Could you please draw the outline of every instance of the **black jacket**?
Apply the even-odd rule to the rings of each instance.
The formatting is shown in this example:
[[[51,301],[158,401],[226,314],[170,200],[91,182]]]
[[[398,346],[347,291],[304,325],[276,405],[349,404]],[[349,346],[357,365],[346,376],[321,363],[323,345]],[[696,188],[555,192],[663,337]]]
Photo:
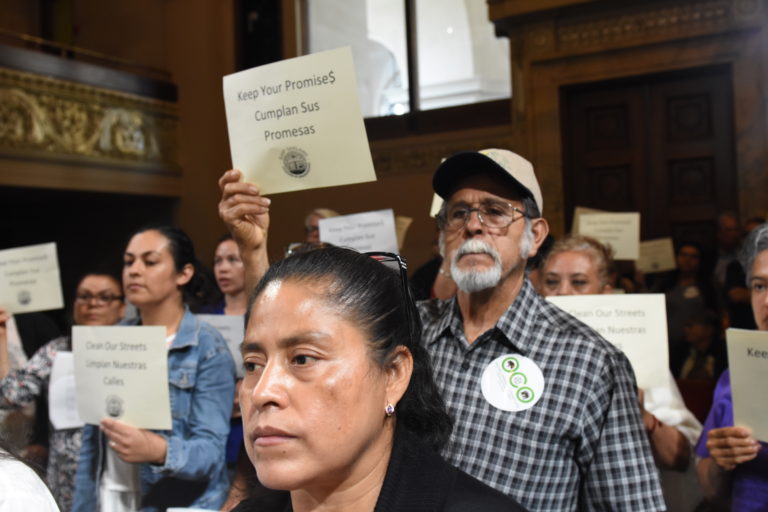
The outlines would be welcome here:
[[[526,510],[515,501],[447,463],[442,458],[404,429],[397,428],[392,454],[374,512],[517,512]],[[244,500],[232,512],[292,512],[289,493],[284,491],[274,491],[265,495]]]

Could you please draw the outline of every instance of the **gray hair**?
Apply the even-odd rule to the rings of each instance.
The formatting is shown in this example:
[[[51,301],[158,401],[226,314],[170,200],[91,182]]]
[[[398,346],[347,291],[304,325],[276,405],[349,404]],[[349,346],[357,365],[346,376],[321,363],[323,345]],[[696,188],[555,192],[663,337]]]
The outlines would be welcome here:
[[[742,247],[739,260],[746,274],[746,282],[748,288],[752,277],[752,266],[758,254],[768,249],[768,223],[765,223],[752,230],[743,244]]]

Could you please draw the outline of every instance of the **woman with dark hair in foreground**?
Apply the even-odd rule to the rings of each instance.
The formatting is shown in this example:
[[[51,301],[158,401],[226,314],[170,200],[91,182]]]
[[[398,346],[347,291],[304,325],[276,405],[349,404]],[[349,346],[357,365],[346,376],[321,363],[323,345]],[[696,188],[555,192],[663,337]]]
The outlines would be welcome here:
[[[524,510],[514,501],[446,463],[437,453],[450,435],[451,422],[434,382],[427,353],[420,343],[420,323],[406,284],[404,262],[394,255],[366,255],[334,247],[294,255],[272,266],[253,292],[242,350],[246,374],[240,393],[247,451],[263,486],[285,492],[262,493],[240,503],[235,512],[336,510],[341,511],[494,511]],[[394,263],[399,271],[390,270],[386,263]]]

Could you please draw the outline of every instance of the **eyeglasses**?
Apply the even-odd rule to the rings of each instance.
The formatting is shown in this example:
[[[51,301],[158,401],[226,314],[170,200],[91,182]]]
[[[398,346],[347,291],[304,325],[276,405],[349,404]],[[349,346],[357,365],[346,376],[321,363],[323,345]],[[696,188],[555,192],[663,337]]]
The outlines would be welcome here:
[[[411,294],[407,276],[407,263],[405,259],[399,255],[393,253],[383,252],[365,252],[364,254],[399,272],[402,290],[407,303],[405,305],[410,343],[413,344],[412,334],[413,318],[411,310],[412,309],[413,299]]]
[[[331,247],[334,245],[329,243],[323,242],[293,242],[295,243],[290,243],[284,252],[285,257],[293,255],[327,247]]]
[[[456,231],[463,228],[468,221],[472,212],[477,212],[479,222],[489,228],[498,229],[503,229],[509,226],[515,221],[527,216],[526,212],[506,202],[491,200],[486,200],[481,203],[479,207],[472,207],[465,203],[457,203],[449,206],[438,218],[440,224],[440,228],[447,231]]]
[[[123,300],[123,295],[116,295],[105,293],[96,294],[86,293],[77,293],[75,297],[76,301],[84,303],[89,303],[92,301],[99,305],[107,305],[116,300]]]

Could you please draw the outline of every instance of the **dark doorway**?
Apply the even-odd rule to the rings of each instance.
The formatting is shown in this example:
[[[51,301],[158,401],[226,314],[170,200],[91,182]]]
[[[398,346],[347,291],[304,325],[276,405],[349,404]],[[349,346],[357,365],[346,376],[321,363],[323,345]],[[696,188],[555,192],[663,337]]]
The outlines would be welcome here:
[[[64,297],[69,311],[76,281],[83,273],[96,269],[116,273],[121,272],[123,251],[130,235],[143,226],[172,222],[176,200],[172,198],[12,187],[0,187],[0,249],[51,242],[56,242]],[[48,313],[64,328],[66,319],[64,310]]]
[[[566,87],[560,92],[563,108],[564,187],[567,225],[571,225],[574,206],[582,206],[612,211],[639,211],[641,215],[641,238],[648,239],[668,236],[699,242],[705,249],[714,250],[716,219],[719,213],[738,210],[734,148],[731,70],[729,66],[717,66]]]

